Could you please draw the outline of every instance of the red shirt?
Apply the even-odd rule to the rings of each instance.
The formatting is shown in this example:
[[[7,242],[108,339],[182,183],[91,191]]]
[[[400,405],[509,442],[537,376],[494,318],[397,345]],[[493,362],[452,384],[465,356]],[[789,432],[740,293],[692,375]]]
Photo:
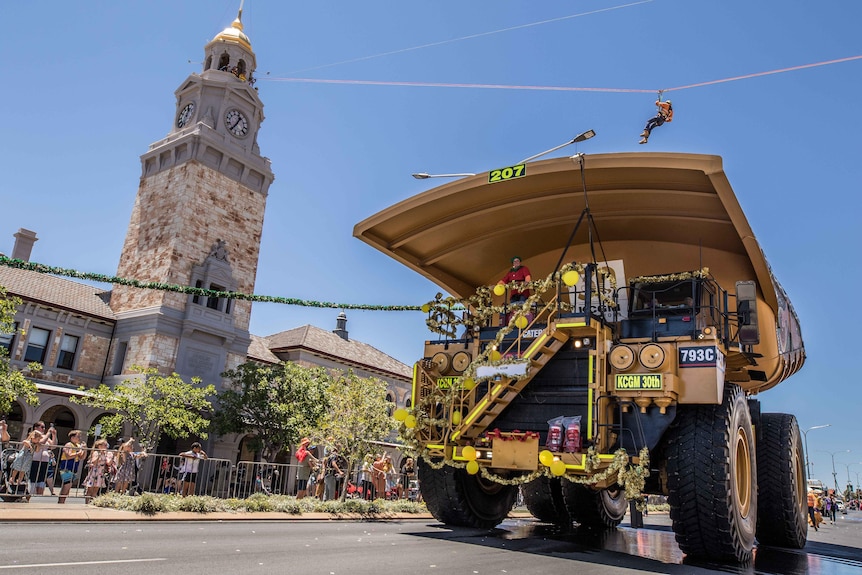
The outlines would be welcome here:
[[[506,285],[513,281],[524,282],[528,276],[531,276],[531,272],[527,267],[522,265],[517,268],[513,268],[506,274],[502,280]],[[518,296],[529,297],[531,293],[529,289],[520,290],[513,288],[511,291],[511,296]]]

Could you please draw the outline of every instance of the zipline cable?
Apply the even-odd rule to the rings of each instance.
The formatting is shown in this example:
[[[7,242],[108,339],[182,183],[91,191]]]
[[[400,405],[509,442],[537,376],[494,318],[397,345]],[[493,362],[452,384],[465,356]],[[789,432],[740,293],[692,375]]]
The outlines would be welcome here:
[[[560,86],[489,84],[463,83],[444,83],[400,81],[351,80],[278,77],[265,77],[260,80],[280,82],[358,85],[448,88],[488,89],[513,90],[580,92],[624,93],[656,93],[659,89],[653,88],[644,89]],[[660,89],[663,92],[677,91],[735,81],[841,63],[862,59],[862,55],[857,55],[842,58],[737,76],[668,88]]]
[[[429,43],[417,46],[380,53],[317,66],[294,71],[289,73],[295,74],[352,63],[383,57],[456,42],[471,39],[547,24],[561,21],[630,7],[651,2],[654,0],[642,0],[637,2],[570,15],[506,28],[492,31],[478,33],[451,39]]]

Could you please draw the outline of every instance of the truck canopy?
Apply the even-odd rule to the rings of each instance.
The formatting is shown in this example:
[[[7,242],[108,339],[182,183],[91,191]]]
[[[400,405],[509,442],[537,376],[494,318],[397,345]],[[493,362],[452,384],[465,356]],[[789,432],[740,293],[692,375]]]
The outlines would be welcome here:
[[[758,368],[766,372],[766,381],[752,381],[747,390],[756,392],[773,386],[799,369],[805,358],[798,320],[786,294],[774,276],[727,179],[719,156],[672,153],[620,153],[566,157],[529,163],[515,172],[519,176],[494,182],[496,170],[453,181],[406,199],[356,224],[353,235],[428,278],[455,297],[468,297],[478,286],[496,283],[507,272],[511,257],[519,256],[537,280],[553,272],[580,217],[584,216],[564,259],[578,262],[623,260],[627,278],[707,268],[720,284],[732,292],[736,281],[756,282],[761,342],[755,346]]]

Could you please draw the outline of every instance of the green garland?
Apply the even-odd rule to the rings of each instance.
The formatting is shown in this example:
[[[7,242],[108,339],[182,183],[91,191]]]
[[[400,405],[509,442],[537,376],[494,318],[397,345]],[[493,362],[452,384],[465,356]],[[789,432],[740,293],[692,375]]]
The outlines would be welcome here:
[[[268,296],[226,291],[221,291],[157,282],[147,282],[102,274],[83,272],[15,259],[0,255],[0,264],[8,267],[52,275],[70,277],[98,282],[115,284],[145,289],[149,289],[200,296],[273,303],[310,307],[383,311],[420,311],[420,306],[411,305],[407,306],[391,306],[363,304],[350,304],[297,299],[275,296]]]
[[[638,276],[629,280],[629,285],[642,284],[647,284],[662,283],[672,281],[681,281],[690,280],[695,278],[702,279],[709,276],[709,268],[705,267],[701,269],[689,272],[683,272],[671,274],[648,276]]]
[[[643,511],[646,507],[646,501],[642,494],[646,479],[649,475],[649,452],[646,447],[642,448],[639,454],[638,464],[630,464],[628,455],[625,449],[621,448],[614,453],[614,457],[609,466],[599,473],[591,473],[599,464],[599,457],[591,446],[585,456],[587,476],[564,475],[561,477],[572,483],[584,485],[594,485],[610,478],[616,474],[617,478],[616,483],[624,489],[626,500],[635,501],[638,510]],[[509,478],[503,477],[493,473],[483,466],[478,471],[483,478],[498,484],[512,486],[525,484],[544,475],[552,479],[557,477],[550,472],[550,468],[540,465],[537,471]],[[445,465],[457,468],[465,468],[467,463],[446,459],[434,459],[425,453],[418,454],[431,468],[440,470]]]

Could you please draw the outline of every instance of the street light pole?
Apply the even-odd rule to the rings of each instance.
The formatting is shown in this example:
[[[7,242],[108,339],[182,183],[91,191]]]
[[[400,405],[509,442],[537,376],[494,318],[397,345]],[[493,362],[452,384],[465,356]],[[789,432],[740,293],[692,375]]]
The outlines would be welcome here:
[[[471,173],[463,173],[441,174],[415,173],[410,175],[416,179],[442,178],[461,177],[469,177],[477,174]]]
[[[566,146],[576,143],[579,143],[589,139],[595,136],[596,132],[592,129],[580,134],[571,140],[540,153],[529,157],[519,162],[519,164],[525,164],[527,162],[548,154]]]
[[[835,490],[836,495],[839,492],[837,482],[837,473],[835,469],[835,454],[840,453],[849,453],[852,451],[849,449],[840,451],[832,452],[825,450],[817,450],[822,451],[830,454],[832,459],[832,471]]]
[[[849,467],[853,465],[862,465],[862,462],[857,462],[853,463],[844,463],[845,466],[847,471],[847,482],[849,486],[851,484],[851,480],[850,471]],[[857,476],[857,482],[856,486],[858,490],[858,472],[856,472]]]
[[[806,471],[806,475],[810,478],[811,471],[810,466],[808,455],[809,452],[807,442],[807,433],[812,430],[824,428],[832,426],[829,424],[825,424],[823,425],[814,426],[802,431],[804,439],[805,449],[805,457]]]

